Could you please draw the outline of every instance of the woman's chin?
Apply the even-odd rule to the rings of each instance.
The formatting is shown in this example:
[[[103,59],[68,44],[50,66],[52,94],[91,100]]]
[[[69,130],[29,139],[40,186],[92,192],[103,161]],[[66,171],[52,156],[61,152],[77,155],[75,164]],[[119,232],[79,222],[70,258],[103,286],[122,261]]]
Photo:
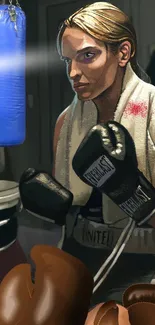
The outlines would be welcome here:
[[[77,95],[78,99],[84,101],[92,100],[94,97],[94,95],[93,97],[91,93],[86,93],[78,92]]]

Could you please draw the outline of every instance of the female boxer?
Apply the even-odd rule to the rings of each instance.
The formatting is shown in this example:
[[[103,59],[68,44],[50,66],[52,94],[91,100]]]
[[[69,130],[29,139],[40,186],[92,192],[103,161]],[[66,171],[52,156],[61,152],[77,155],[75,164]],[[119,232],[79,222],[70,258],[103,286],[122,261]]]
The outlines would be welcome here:
[[[79,258],[85,263],[94,276],[98,270],[109,256],[129,219],[106,195],[101,195],[83,182],[77,177],[72,167],[72,159],[81,142],[91,127],[99,123],[104,123],[110,120],[114,120],[122,124],[127,128],[134,140],[139,168],[151,183],[155,186],[155,129],[154,125],[155,117],[155,87],[140,78],[147,80],[142,73],[137,61],[137,43],[135,31],[128,17],[119,9],[111,4],[104,2],[98,2],[80,9],[64,21],[59,33],[57,43],[60,56],[66,64],[67,74],[75,93],[73,101],[62,113],[57,120],[54,138],[54,177],[74,194],[73,206],[67,217],[63,240],[62,249]],[[131,283],[140,282],[150,282],[154,276],[155,268],[155,231],[152,227],[154,221],[153,219],[144,227],[136,228],[118,261],[107,276],[103,283],[93,296],[92,305],[102,301],[113,300],[121,302],[122,293]]]

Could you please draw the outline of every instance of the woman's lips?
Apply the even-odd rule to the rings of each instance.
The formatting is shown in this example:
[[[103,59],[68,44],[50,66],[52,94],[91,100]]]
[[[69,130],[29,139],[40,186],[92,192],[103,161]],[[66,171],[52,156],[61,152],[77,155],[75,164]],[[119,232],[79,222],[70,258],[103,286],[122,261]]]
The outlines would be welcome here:
[[[89,84],[80,84],[78,85],[73,85],[73,89],[77,92],[85,89],[88,85]]]

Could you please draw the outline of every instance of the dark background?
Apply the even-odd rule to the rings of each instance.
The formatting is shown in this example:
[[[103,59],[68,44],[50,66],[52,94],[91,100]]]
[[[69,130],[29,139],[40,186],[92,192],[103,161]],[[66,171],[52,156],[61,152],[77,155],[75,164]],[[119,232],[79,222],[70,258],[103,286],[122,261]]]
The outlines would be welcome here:
[[[26,141],[22,145],[15,147],[5,148],[5,167],[3,173],[0,174],[0,179],[5,179],[18,181],[21,174],[27,167],[34,167],[44,169],[51,173],[52,169],[52,143],[54,127],[57,117],[61,112],[72,100],[73,94],[65,73],[65,66],[59,61],[59,69],[46,67],[34,73],[29,72],[27,75],[27,130]],[[27,20],[27,48],[32,47],[37,49],[43,45],[50,46],[51,43],[53,47],[53,55],[58,57],[56,51],[56,45],[55,43],[59,25],[66,18],[77,9],[84,5],[96,1],[80,0],[24,0],[19,2],[26,14]],[[148,65],[152,51],[155,47],[155,0],[115,0],[109,2],[113,3],[129,15],[136,29],[138,41],[138,58],[141,65],[145,70]],[[36,243],[44,243],[55,244],[60,236],[60,228],[47,224],[29,215],[24,213],[22,218],[21,214],[19,220],[21,226],[19,230],[19,237],[23,247],[28,253],[30,248]]]

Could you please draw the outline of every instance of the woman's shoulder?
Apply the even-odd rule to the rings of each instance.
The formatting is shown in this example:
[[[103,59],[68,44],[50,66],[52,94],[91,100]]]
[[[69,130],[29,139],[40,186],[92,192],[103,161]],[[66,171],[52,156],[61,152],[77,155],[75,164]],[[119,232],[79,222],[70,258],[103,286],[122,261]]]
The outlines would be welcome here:
[[[64,124],[66,116],[71,112],[73,108],[77,101],[75,97],[72,102],[68,107],[64,109],[60,115],[58,117],[56,121],[54,132],[53,143],[53,148],[54,162],[55,160],[55,159],[57,147],[58,142],[62,128]]]
[[[66,107],[58,117],[58,118],[56,122],[55,128],[61,129],[61,128],[63,124],[67,114],[71,111],[72,111],[73,108],[79,101],[76,96],[75,96],[73,100],[70,105]]]
[[[65,118],[67,113],[69,109],[69,107],[68,107],[58,116],[55,126],[54,134],[53,145],[53,150],[55,156],[58,141],[61,130],[64,123]]]

